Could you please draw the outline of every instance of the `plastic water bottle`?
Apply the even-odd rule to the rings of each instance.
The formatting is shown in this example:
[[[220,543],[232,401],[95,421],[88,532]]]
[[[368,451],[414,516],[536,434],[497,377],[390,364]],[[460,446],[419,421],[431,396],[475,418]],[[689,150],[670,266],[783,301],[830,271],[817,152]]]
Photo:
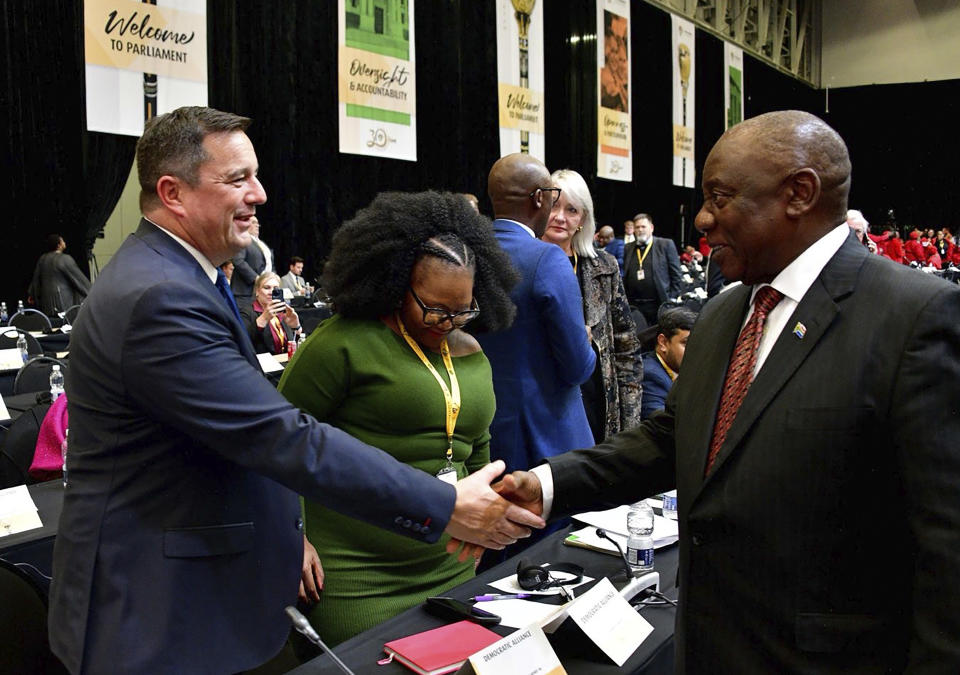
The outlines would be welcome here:
[[[9,318],[8,311],[7,307],[5,302],[0,302],[0,323],[6,325]]]
[[[29,355],[26,337],[25,333],[18,331],[18,338],[16,344],[16,346],[20,353],[23,362],[26,363],[29,359]]]
[[[69,428],[65,432],[65,436],[63,441],[61,444],[61,453],[63,462],[62,465],[62,475],[64,488],[66,487],[68,482],[67,465],[68,443],[68,438]]]
[[[56,401],[58,397],[64,393],[64,377],[59,365],[55,364],[52,368],[49,379],[51,399],[51,403]]]
[[[654,524],[654,511],[644,500],[630,506],[627,517],[627,526],[629,533],[626,552],[627,561],[636,577],[654,570],[654,545],[652,536]]]
[[[24,305],[23,300],[18,300],[18,304],[17,311],[20,312],[24,310]]]
[[[677,520],[677,490],[673,490],[662,494],[662,512],[664,517],[673,520]]]

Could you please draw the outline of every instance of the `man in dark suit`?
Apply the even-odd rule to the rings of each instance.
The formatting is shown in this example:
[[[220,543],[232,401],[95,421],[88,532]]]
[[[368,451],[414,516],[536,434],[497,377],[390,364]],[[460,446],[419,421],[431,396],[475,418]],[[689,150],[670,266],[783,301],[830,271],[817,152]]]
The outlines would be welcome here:
[[[252,240],[250,244],[242,249],[233,257],[234,269],[230,282],[232,292],[238,303],[242,307],[252,302],[254,284],[257,277],[263,272],[272,270],[272,266],[268,262],[269,249],[259,238],[260,227],[258,219],[254,216],[251,220],[250,234]]]
[[[635,241],[624,246],[623,257],[624,286],[631,307],[640,312],[649,326],[656,324],[659,308],[662,303],[680,294],[682,275],[676,246],[672,240],[653,236],[654,226],[650,215],[641,213],[635,216]]]
[[[679,372],[691,330],[696,320],[697,314],[684,306],[665,310],[660,314],[655,342],[653,350],[643,355],[643,369],[641,419],[647,419],[656,411],[664,409],[667,397]]]
[[[524,532],[507,517],[535,525],[521,510],[511,512],[486,484],[500,466],[494,464],[452,487],[295,410],[264,377],[218,265],[249,243],[250,219],[267,196],[257,178],[257,158],[245,130],[250,120],[207,108],[182,108],[149,121],[136,151],[144,219],[101,273],[74,328],[67,384],[71,420],[69,476],[55,547],[50,603],[50,643],[70,672],[164,673],[237,672],[255,667],[279,651],[290,628],[283,607],[295,602],[303,557],[302,523],[297,492],[349,515],[422,541],[436,541],[443,530],[458,538],[502,548]]]
[[[47,251],[38,260],[28,292],[41,311],[50,316],[54,316],[74,305],[82,303],[90,289],[90,281],[81,271],[72,257],[64,252],[66,245],[60,234],[52,234],[47,237]]]
[[[679,673],[960,673],[960,416],[955,389],[960,378],[960,288],[870,254],[851,234],[844,220],[850,183],[850,162],[844,142],[828,125],[808,113],[785,111],[755,117],[728,130],[710,152],[703,170],[704,204],[696,220],[726,278],[744,282],[712,299],[701,312],[664,412],[594,448],[551,458],[534,472],[509,476],[499,485],[500,493],[560,515],[605,503],[626,503],[677,486],[679,500],[680,592],[676,631],[677,669]]]

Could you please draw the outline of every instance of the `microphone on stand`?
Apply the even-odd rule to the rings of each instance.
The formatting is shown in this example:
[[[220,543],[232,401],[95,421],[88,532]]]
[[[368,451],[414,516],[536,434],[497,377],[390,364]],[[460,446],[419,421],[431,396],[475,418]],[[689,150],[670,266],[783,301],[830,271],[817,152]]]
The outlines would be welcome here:
[[[321,639],[304,615],[292,606],[288,606],[284,609],[295,629],[309,640],[313,644],[319,647],[326,653],[342,672],[348,675],[356,675],[336,655]]]
[[[628,581],[633,578],[633,573],[622,548],[616,540],[608,535],[606,531],[602,528],[597,528],[596,535],[601,538],[609,541],[615,545],[621,557],[621,559],[624,565],[624,570]]]

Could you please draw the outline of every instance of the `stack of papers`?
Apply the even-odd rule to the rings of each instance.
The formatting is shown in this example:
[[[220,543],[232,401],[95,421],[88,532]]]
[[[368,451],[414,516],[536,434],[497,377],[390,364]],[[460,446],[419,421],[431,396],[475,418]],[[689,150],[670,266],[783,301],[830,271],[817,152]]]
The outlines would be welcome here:
[[[602,528],[625,549],[627,538],[626,517],[630,506],[624,505],[608,510],[581,513],[573,516],[575,520],[585,523],[589,526],[573,532],[565,539],[564,544],[585,548],[618,556],[620,555],[613,543],[596,535],[596,528]],[[655,514],[653,536],[655,548],[663,548],[676,542],[679,537],[677,522]]]
[[[37,509],[25,484],[0,491],[0,537],[42,527],[42,522],[38,514]]]

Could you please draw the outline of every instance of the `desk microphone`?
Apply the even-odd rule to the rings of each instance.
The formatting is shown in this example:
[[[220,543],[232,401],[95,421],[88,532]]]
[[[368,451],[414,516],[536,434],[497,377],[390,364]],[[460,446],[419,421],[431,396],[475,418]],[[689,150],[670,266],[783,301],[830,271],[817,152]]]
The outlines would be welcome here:
[[[342,672],[348,675],[356,675],[336,655],[321,639],[304,615],[292,606],[288,606],[284,609],[296,630],[303,635],[313,644],[319,647],[326,653]]]
[[[630,566],[622,548],[616,540],[609,536],[603,528],[596,528],[596,535],[613,543],[619,553],[623,563],[627,580],[630,581],[633,577],[633,572]]]

